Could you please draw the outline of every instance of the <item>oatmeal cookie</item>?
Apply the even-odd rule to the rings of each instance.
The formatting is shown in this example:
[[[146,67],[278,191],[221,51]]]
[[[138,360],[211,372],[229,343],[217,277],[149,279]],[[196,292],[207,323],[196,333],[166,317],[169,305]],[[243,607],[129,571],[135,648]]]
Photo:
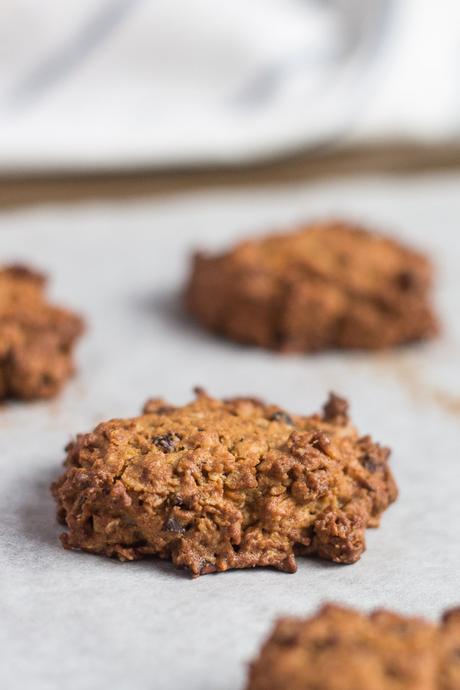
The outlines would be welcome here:
[[[93,432],[79,436],[69,445],[64,474],[52,487],[62,522],[69,528],[62,538],[63,546],[130,560],[155,555],[188,569],[194,576],[234,568],[269,566],[288,572],[296,571],[296,555],[316,556],[343,564],[357,561],[365,548],[365,528],[378,526],[381,513],[396,499],[397,489],[388,465],[389,450],[360,435],[349,422],[346,402],[332,394],[320,415],[294,416],[275,406],[248,397],[218,401],[197,388],[197,399],[179,408],[156,399],[148,402],[141,417],[118,419],[99,424]]]
[[[55,395],[73,372],[72,352],[76,340],[83,332],[83,322],[81,318],[70,311],[49,304],[46,299],[45,290],[46,280],[44,276],[24,266],[12,265],[0,269],[0,399],[13,398],[28,400],[40,398],[49,398]]]
[[[208,329],[237,341],[283,351],[315,351],[333,348],[355,348],[372,350],[430,338],[437,333],[438,327],[429,299],[433,268],[426,257],[392,239],[343,222],[325,222],[308,225],[286,234],[278,234],[241,242],[225,253],[215,256],[198,253],[195,257],[185,297],[188,309]]]
[[[284,618],[277,622],[271,635],[262,647],[259,657],[251,664],[247,690],[399,690],[460,690],[460,608],[446,613],[438,626],[419,618],[407,617],[383,610],[376,611],[369,615],[328,603],[309,619]]]

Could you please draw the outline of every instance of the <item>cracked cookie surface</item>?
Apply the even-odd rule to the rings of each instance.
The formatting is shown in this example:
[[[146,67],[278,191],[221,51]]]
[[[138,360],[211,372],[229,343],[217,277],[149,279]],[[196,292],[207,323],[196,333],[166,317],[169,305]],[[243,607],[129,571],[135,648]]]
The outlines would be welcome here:
[[[397,490],[388,465],[389,450],[373,442],[369,436],[360,436],[348,420],[347,402],[332,394],[320,415],[294,416],[277,407],[249,398],[215,400],[198,388],[196,400],[182,407],[174,407],[161,400],[148,401],[141,416],[127,420],[117,419],[99,424],[93,432],[78,436],[68,449],[64,475],[52,486],[60,519],[69,529],[62,537],[64,546],[131,560],[155,554],[197,575],[234,568],[269,566],[288,572],[296,571],[296,555],[314,555],[340,563],[354,563],[365,549],[365,529],[378,525],[381,514],[396,497]]]
[[[83,330],[83,320],[71,311],[48,304],[45,294],[45,286],[46,280],[44,276],[24,266],[12,265],[0,269],[0,399],[13,398],[28,400],[54,397],[74,371],[72,355],[75,342]]]
[[[195,257],[185,298],[188,308],[205,327],[234,340],[281,351],[313,351],[335,348],[379,349],[433,337],[438,331],[437,321],[429,302],[433,268],[427,258],[394,240],[349,224],[337,221],[311,224],[285,234],[278,234],[241,242],[225,253],[215,256],[198,253]]]
[[[283,618],[277,622],[271,635],[263,645],[259,656],[251,665],[246,690],[364,690],[460,690],[460,608],[445,613],[438,626],[418,618],[402,616],[382,609],[367,615],[354,610],[328,603],[309,619]]]

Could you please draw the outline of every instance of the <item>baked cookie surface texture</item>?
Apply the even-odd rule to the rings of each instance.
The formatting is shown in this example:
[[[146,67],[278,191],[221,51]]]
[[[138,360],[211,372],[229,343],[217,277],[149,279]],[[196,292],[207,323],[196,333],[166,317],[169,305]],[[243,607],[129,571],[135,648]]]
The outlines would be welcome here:
[[[326,222],[307,225],[289,233],[272,235],[242,242],[221,255],[196,254],[185,296],[188,309],[207,329],[237,341],[276,350],[305,352],[336,348],[373,350],[431,338],[438,332],[437,320],[431,307],[429,297],[432,279],[432,266],[426,257],[392,239],[343,222]]]
[[[460,608],[446,612],[438,626],[420,618],[408,617],[383,610],[376,611],[369,615],[328,603],[309,619],[283,618],[277,622],[270,636],[263,645],[259,656],[251,665],[246,690],[365,690],[460,690]]]
[[[216,400],[197,388],[197,400],[178,408],[159,400],[148,401],[141,416],[130,419],[117,419],[99,424],[92,433],[80,435],[69,445],[64,474],[51,487],[58,504],[58,516],[68,529],[62,538],[63,546],[130,560],[155,555],[188,569],[194,576],[228,569],[270,566],[288,572],[296,571],[296,556],[315,556],[343,564],[357,561],[365,548],[365,529],[378,526],[381,514],[396,497],[397,489],[388,465],[389,450],[374,443],[369,436],[361,436],[348,421],[347,402],[332,394],[321,413],[308,416],[290,415],[278,407],[248,398]]]
[[[0,399],[13,398],[28,400],[54,397],[74,371],[73,352],[74,344],[83,331],[83,319],[69,310],[54,306],[47,301],[45,291],[46,280],[44,276],[24,266],[14,265],[0,268]]]

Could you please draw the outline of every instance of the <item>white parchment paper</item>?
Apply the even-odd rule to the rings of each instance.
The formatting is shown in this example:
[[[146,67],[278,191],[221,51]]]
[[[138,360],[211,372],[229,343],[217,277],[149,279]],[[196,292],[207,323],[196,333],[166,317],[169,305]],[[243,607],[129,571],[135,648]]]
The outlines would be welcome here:
[[[0,409],[0,658],[1,687],[16,690],[95,690],[99,688],[149,690],[241,690],[248,662],[278,614],[306,614],[327,599],[364,607],[384,606],[435,617],[442,608],[460,602],[460,459],[460,321],[458,317],[460,290],[460,176],[434,176],[409,179],[360,179],[315,185],[170,197],[161,201],[52,207],[4,213],[0,217],[0,259],[30,261],[51,274],[50,292],[55,300],[76,308],[88,317],[88,332],[78,351],[79,373],[57,401],[25,405],[9,404]],[[352,399],[352,416],[360,429],[393,448],[392,464],[401,492],[399,501],[384,515],[381,528],[368,533],[368,549],[359,563],[348,567],[300,559],[298,572],[294,576],[263,569],[211,575],[195,580],[156,560],[127,564],[61,549],[49,485],[59,472],[65,444],[74,433],[91,429],[100,419],[137,414],[147,396],[163,396],[176,404],[187,401],[195,384],[202,384],[215,396],[245,394],[260,396],[303,414],[318,410],[330,388]],[[431,344],[378,355],[336,353],[312,356],[281,356],[232,344],[205,333],[182,315],[177,298],[192,247],[222,247],[240,237],[304,219],[342,214],[373,223],[429,252],[439,269],[439,279],[435,297],[444,325],[443,337]]]

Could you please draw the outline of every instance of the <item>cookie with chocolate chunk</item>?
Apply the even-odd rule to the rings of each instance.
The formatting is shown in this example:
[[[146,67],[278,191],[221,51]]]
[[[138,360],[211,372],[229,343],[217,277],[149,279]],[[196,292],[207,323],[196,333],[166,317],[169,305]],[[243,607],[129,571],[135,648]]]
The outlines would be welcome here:
[[[79,316],[68,310],[50,304],[47,300],[45,292],[46,280],[44,276],[24,266],[12,265],[0,269],[0,399],[13,398],[28,400],[54,397],[73,372],[73,349],[76,341],[83,331],[83,321]]]
[[[272,633],[261,649],[260,655],[251,665],[247,690],[304,690],[312,688],[316,690],[446,690],[460,690],[460,609],[447,612],[438,626],[419,618],[407,617],[383,610],[367,615],[351,609],[329,604],[322,607],[318,613],[307,619],[285,618],[278,621]]]
[[[394,240],[344,222],[325,222],[311,224],[285,234],[277,234],[241,242],[225,253],[215,256],[199,253],[195,257],[186,294],[186,302],[191,313],[208,329],[237,341],[284,351],[315,351],[333,348],[356,348],[373,350],[431,338],[438,332],[437,320],[430,304],[432,267],[427,257]]]
[[[62,522],[69,528],[62,537],[63,546],[130,560],[153,556],[171,560],[177,566],[187,568],[194,576],[227,569],[269,566],[288,572],[296,571],[296,556],[316,556],[339,563],[354,563],[365,549],[365,528],[378,526],[382,512],[396,499],[397,489],[388,465],[389,450],[360,435],[349,422],[346,402],[332,394],[320,415],[298,416],[250,397],[217,401],[198,388],[196,400],[179,408],[156,399],[148,402],[141,416],[130,419],[117,419],[99,424],[93,432],[79,436],[69,445],[64,474],[52,487]]]

